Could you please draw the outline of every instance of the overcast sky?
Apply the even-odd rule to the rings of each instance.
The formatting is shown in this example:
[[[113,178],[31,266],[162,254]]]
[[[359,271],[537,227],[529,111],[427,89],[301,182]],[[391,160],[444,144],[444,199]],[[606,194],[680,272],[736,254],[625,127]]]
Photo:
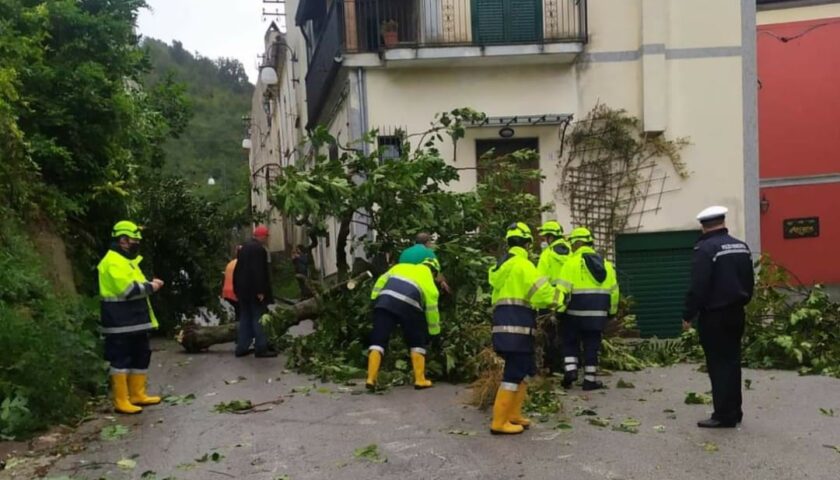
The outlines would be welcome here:
[[[142,35],[159,39],[169,43],[173,40],[181,40],[185,49],[211,58],[230,57],[240,59],[253,83],[257,78],[257,55],[263,51],[263,36],[273,17],[269,17],[263,22],[263,0],[146,0],[151,8],[141,12],[139,19],[139,30]],[[277,10],[277,5],[266,5],[266,9],[272,11]]]

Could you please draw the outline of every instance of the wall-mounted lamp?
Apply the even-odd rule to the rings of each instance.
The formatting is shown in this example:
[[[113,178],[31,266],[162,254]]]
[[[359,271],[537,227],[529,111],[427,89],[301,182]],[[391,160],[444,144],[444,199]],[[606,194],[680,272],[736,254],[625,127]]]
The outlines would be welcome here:
[[[760,211],[763,215],[764,214],[768,212],[770,207],[770,203],[768,199],[767,199],[765,195],[761,195],[760,206]]]
[[[263,66],[260,71],[260,75],[259,79],[263,84],[271,86],[278,84],[278,76],[276,71],[273,67],[269,66]]]
[[[501,128],[498,133],[500,137],[505,138],[509,138],[514,137],[515,133],[514,129],[508,126]]]
[[[252,143],[250,139],[248,138],[246,138],[242,140],[242,144],[241,144],[243,149],[250,150],[252,146]]]

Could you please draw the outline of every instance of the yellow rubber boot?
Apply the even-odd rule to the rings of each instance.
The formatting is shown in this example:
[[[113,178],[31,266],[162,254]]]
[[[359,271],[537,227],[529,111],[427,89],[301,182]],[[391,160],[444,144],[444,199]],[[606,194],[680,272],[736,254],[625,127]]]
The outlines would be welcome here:
[[[517,385],[503,382],[497,393],[493,409],[493,416],[490,430],[492,434],[518,434],[524,432],[524,427],[520,425],[513,425],[509,420],[516,400],[517,390]]]
[[[112,396],[114,409],[119,413],[134,414],[142,412],[142,408],[134,405],[129,401],[128,375],[124,373],[116,373],[111,375]]]
[[[524,381],[519,384],[516,394],[514,404],[510,418],[510,423],[524,427],[526,429],[530,426],[531,422],[530,420],[522,415],[522,407],[526,397],[527,391],[527,385]]]
[[[372,349],[369,350],[368,363],[368,372],[366,382],[366,387],[371,390],[375,389],[377,378],[381,363],[382,357],[382,352]]]
[[[425,358],[424,354],[416,351],[411,351],[411,359],[415,378],[414,389],[423,389],[432,387],[432,382],[425,378]]]
[[[161,398],[158,396],[150,396],[146,394],[147,374],[129,374],[128,378],[129,398],[130,402],[135,405],[155,405],[161,403]]]

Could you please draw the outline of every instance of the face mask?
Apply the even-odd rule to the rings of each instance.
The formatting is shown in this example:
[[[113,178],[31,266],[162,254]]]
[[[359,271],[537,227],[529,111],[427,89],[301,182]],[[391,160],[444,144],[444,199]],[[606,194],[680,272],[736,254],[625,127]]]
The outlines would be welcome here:
[[[543,241],[540,245],[541,249],[545,249],[548,248],[549,244],[547,242]]]

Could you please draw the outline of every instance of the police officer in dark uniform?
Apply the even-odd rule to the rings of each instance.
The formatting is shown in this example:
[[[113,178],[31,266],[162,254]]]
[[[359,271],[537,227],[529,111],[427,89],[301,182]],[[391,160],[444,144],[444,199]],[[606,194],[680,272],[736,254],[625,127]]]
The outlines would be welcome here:
[[[704,350],[712,388],[714,411],[711,418],[698,422],[698,426],[704,428],[733,428],[742,420],[741,371],[741,339],[744,331],[745,319],[744,307],[751,300],[754,286],[754,276],[751,253],[747,244],[729,235],[725,223],[726,207],[714,206],[701,211],[697,218],[702,226],[703,234],[695,245],[692,264],[690,289],[687,294],[683,316],[683,328],[688,329],[697,317],[700,342]]]

